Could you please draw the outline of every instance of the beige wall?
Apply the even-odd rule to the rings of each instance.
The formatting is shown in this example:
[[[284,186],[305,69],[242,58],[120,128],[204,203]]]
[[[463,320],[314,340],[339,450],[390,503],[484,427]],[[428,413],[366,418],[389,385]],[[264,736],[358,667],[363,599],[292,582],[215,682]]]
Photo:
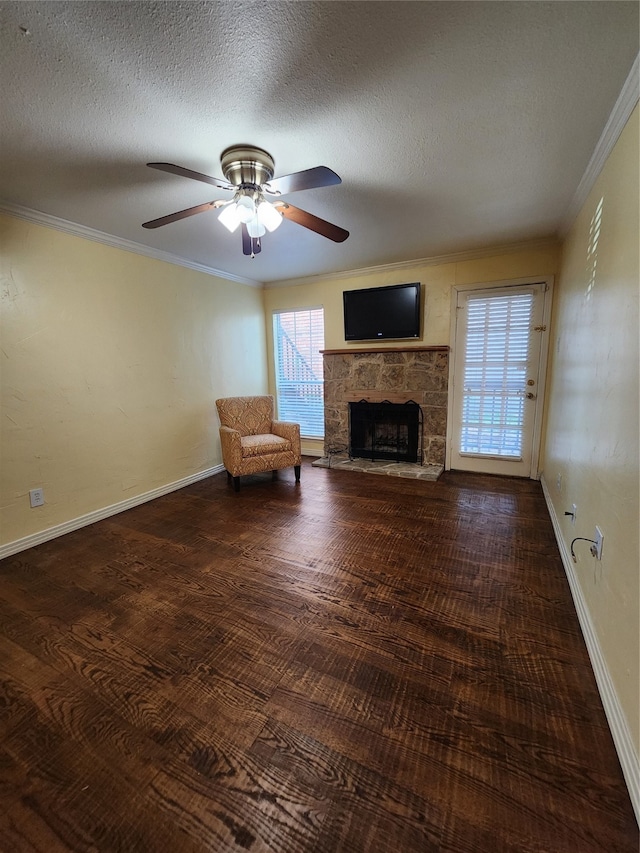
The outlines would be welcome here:
[[[10,542],[171,483],[221,463],[214,398],[231,394],[267,392],[262,291],[9,217],[0,217],[2,338],[0,351],[2,388],[1,435],[1,543]],[[44,488],[46,506],[30,509],[28,490],[40,486]]]
[[[325,317],[325,349],[363,349],[372,344],[346,342],[344,337],[342,292],[346,290],[419,281],[423,284],[423,335],[420,341],[399,342],[408,345],[449,346],[451,298],[453,285],[510,280],[535,276],[553,276],[557,272],[559,260],[559,247],[552,243],[533,247],[502,251],[472,259],[443,263],[408,264],[372,272],[282,283],[268,286],[264,293],[270,383],[270,393],[276,393],[273,385],[274,369],[271,324],[273,311],[323,306]],[[322,454],[323,441],[314,442],[306,440],[303,444],[303,452]],[[398,346],[398,342],[375,342],[379,348]]]
[[[544,478],[568,548],[574,536],[593,538],[597,524],[605,535],[602,562],[596,562],[584,542],[576,543],[576,574],[619,701],[639,754],[639,599],[639,396],[638,307],[639,287],[639,178],[638,111],[636,107],[568,236],[565,243],[555,303],[552,336],[552,364],[546,434],[546,450],[543,462]],[[577,520],[573,527],[563,513],[577,504]],[[597,234],[597,210],[601,203],[601,227]]]

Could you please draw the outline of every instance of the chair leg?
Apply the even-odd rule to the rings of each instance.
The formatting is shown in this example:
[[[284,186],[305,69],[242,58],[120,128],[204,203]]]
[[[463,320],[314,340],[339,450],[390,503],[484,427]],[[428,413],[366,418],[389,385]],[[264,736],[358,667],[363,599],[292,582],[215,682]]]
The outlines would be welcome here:
[[[295,465],[294,468],[295,476],[295,480],[298,484],[300,481],[300,476],[301,466],[299,465]]]
[[[240,477],[238,476],[234,476],[233,478],[234,490],[235,492],[239,492],[240,486]]]

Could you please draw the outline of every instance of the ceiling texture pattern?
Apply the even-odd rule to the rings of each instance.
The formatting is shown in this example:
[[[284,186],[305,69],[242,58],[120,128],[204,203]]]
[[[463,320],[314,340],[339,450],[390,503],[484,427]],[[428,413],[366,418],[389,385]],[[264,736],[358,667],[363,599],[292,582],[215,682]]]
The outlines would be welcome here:
[[[0,2],[1,123],[0,198],[3,204],[41,212],[238,277],[267,282],[349,270],[556,235],[638,52],[638,2],[357,2],[46,2]],[[230,234],[211,211],[150,231],[141,227],[144,221],[231,195],[202,183],[147,168],[147,161],[166,161],[221,178],[220,152],[237,143],[265,148],[275,158],[275,177],[324,164],[342,176],[342,185],[302,191],[288,197],[293,204],[351,231],[347,241],[338,245],[289,221],[263,239],[261,255],[244,257],[239,233]]]

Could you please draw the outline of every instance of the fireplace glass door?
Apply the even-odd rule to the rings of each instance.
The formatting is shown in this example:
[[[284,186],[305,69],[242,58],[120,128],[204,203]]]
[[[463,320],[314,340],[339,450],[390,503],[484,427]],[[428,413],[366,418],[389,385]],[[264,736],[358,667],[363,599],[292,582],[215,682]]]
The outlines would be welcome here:
[[[394,404],[387,401],[372,403],[364,401],[349,403],[350,426],[350,440],[349,453],[351,457],[369,459],[373,461],[380,460],[416,463],[419,458],[422,416],[419,405],[413,402]]]

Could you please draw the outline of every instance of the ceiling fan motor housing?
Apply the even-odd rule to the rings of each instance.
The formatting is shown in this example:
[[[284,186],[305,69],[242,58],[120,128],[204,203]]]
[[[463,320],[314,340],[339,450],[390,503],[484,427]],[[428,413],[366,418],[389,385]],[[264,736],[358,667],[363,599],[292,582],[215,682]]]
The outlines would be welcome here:
[[[221,155],[221,167],[226,179],[236,186],[248,184],[260,187],[273,177],[275,166],[274,161],[270,154],[262,149],[250,146],[233,146],[224,150]]]

